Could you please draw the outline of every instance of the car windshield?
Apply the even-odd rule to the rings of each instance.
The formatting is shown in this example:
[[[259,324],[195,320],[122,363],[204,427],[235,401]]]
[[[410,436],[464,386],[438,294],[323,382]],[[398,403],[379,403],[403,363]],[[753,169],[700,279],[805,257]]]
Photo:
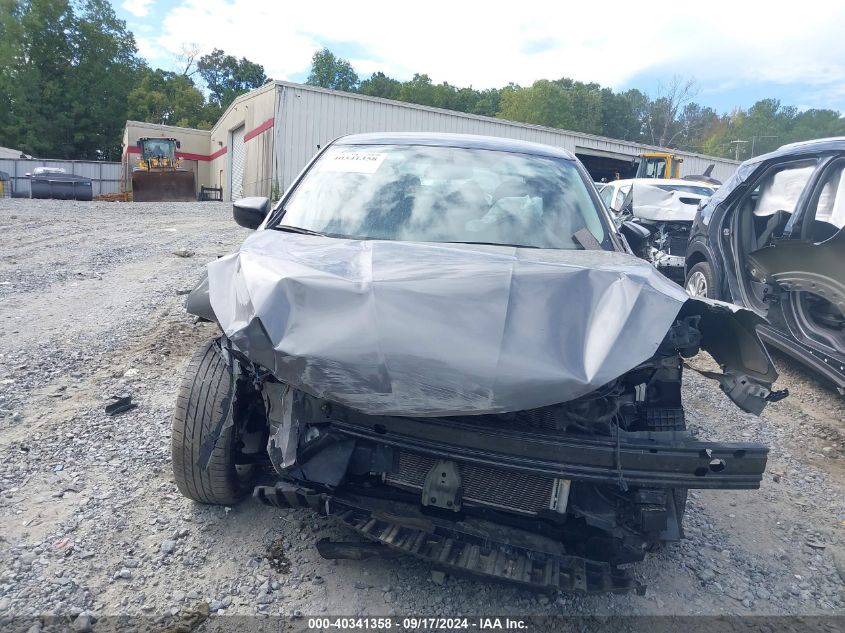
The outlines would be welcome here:
[[[665,173],[666,160],[664,158],[648,157],[642,157],[636,176],[638,178],[663,178]]]
[[[706,186],[696,185],[685,185],[663,184],[654,186],[665,191],[674,191],[705,196],[711,196],[715,190]]]
[[[575,249],[585,247],[583,236],[579,239],[574,234],[585,229],[600,243],[605,241],[606,233],[597,204],[590,195],[586,183],[572,160],[478,149],[404,145],[338,145],[328,149],[310,169],[286,203],[283,218],[277,226],[322,233],[333,237],[451,243],[485,243],[559,249]]]
[[[143,158],[146,159],[163,157],[173,160],[174,143],[166,140],[157,141],[155,140],[149,140],[144,142],[143,147]]]

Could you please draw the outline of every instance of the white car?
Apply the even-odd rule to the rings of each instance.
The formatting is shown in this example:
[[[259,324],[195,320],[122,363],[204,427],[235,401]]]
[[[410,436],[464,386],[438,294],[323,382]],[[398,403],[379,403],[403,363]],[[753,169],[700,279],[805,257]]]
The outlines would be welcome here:
[[[683,285],[686,250],[692,223],[700,204],[708,199],[717,189],[710,184],[686,180],[641,178],[637,179],[612,181],[605,186],[600,193],[604,203],[614,215],[618,223],[635,223],[647,230],[648,236],[639,240],[633,236],[629,238],[629,243],[637,255],[650,262],[669,278]]]
[[[712,196],[718,187],[710,184],[688,180],[678,179],[627,179],[611,181],[600,190],[600,196],[608,209],[617,212],[622,208],[622,204],[633,183],[638,181],[667,191],[675,191],[689,194],[697,198],[696,205],[698,204],[698,200]]]

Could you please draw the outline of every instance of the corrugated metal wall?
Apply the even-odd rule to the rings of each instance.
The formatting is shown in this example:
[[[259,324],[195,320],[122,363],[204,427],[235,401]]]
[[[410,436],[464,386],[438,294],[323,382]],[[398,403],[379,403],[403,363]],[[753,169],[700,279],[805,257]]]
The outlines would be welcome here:
[[[273,188],[273,142],[272,129],[275,122],[276,102],[276,88],[274,84],[270,84],[238,97],[227,109],[212,129],[210,136],[210,179],[214,186],[223,188],[223,199],[228,200],[239,193],[245,196],[270,196]],[[235,192],[231,182],[233,153],[232,148],[232,132],[243,126],[244,156],[243,175],[240,190]]]
[[[104,193],[115,193],[120,191],[122,168],[121,163],[115,162],[72,161],[30,159],[0,159],[0,170],[8,173],[11,177],[14,195],[28,197],[30,190],[30,182],[26,175],[38,167],[62,168],[68,173],[92,179],[92,188],[94,197]]]
[[[282,189],[286,189],[318,149],[339,136],[356,133],[375,132],[445,132],[479,134],[524,140],[562,147],[574,153],[583,148],[635,157],[642,152],[659,148],[606,138],[470,115],[414,105],[279,82],[277,86],[277,104],[275,130],[276,176]],[[716,163],[712,176],[724,181],[734,172],[738,162],[674,151],[684,157],[683,174],[702,173],[707,166]]]

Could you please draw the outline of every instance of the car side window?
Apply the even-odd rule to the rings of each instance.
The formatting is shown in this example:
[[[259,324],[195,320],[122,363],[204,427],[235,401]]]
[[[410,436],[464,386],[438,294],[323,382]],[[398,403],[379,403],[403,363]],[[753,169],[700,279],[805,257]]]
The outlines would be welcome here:
[[[600,193],[601,198],[608,210],[611,206],[611,202],[614,190],[613,186],[608,184],[603,187]]]
[[[796,208],[797,204],[817,165],[815,159],[782,164],[768,170],[749,193],[741,198],[736,208],[737,213],[736,218],[740,241],[746,253],[758,250],[782,234]]]
[[[756,217],[769,217],[780,211],[790,214],[794,212],[800,196],[810,179],[815,169],[815,162],[785,166],[770,172],[758,185],[751,194],[752,212]]]
[[[845,226],[845,179],[842,174],[845,169],[845,163],[833,165],[821,182],[818,197],[811,201],[808,210],[808,217],[813,218],[810,230],[810,238],[817,242],[829,239]]]

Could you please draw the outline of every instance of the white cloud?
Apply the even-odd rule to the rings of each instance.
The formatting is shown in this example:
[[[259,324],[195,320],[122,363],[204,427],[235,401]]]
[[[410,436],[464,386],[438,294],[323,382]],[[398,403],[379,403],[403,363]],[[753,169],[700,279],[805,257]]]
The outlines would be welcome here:
[[[136,36],[136,43],[139,53],[148,60],[158,59],[162,57],[162,52],[146,37]]]
[[[312,52],[335,41],[355,43],[355,53],[350,56],[362,77],[377,69],[403,80],[416,72],[427,72],[433,80],[484,88],[515,82],[526,86],[537,79],[567,76],[617,87],[643,72],[695,76],[701,84],[767,82],[837,87],[845,81],[845,40],[839,29],[845,21],[845,6],[840,1],[788,6],[713,0],[703,8],[687,3],[675,4],[670,12],[647,11],[637,3],[595,5],[524,0],[499,7],[494,3],[430,0],[426,3],[324,1],[317,3],[270,3],[263,0],[186,0],[165,15],[157,45],[176,55],[185,41],[198,42],[207,52],[216,47],[263,64],[268,75],[281,80],[308,70]],[[126,4],[146,5],[148,0],[128,0]],[[341,45],[334,50],[343,56]]]
[[[121,7],[128,12],[137,17],[144,17],[148,15],[150,6],[154,0],[126,0],[122,3]]]

